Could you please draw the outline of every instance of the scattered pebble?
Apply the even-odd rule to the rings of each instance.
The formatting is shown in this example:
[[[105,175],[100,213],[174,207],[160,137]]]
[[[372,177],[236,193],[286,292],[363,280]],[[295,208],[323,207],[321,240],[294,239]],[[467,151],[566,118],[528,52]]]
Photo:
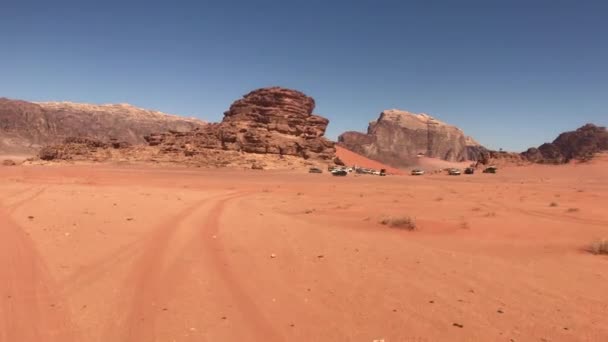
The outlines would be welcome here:
[[[453,326],[460,328],[463,328],[463,325],[458,323],[453,323]]]
[[[430,301],[428,302],[432,304],[435,302],[432,300]]]
[[[270,253],[270,258],[276,258],[276,254],[272,253],[271,255]]]
[[[324,258],[324,255],[318,255],[317,258]]]
[[[28,216],[28,220],[29,218],[30,220],[34,219],[34,216]]]
[[[127,221],[131,221],[134,219],[132,218],[126,218]]]
[[[222,316],[221,318],[222,320],[226,320],[228,318],[226,316]]]
[[[503,310],[499,309],[498,308],[497,313],[502,314],[504,313]]]

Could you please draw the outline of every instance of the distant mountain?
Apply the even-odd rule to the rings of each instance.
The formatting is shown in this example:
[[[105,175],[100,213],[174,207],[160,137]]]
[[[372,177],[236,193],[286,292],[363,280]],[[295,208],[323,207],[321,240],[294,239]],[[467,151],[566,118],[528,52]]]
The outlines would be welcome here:
[[[594,154],[599,152],[608,151],[608,132],[605,127],[597,126],[593,124],[586,124],[576,130],[562,133],[551,143],[547,143],[543,144],[537,148],[531,148],[521,154],[524,158],[532,162],[541,163],[550,163],[555,164],[566,163],[572,160],[586,160],[592,158]]]
[[[394,109],[383,111],[377,120],[370,122],[367,133],[353,132],[346,132],[339,136],[338,140],[339,144],[352,151],[367,157],[395,167],[404,167],[416,164],[416,158],[420,155],[437,158],[449,161],[477,160],[486,149],[470,137],[466,136],[462,130],[456,127],[440,121],[427,114],[417,114]]]
[[[4,98],[0,98],[0,153],[11,154],[34,153],[43,145],[58,143],[69,137],[86,137],[103,140],[115,139],[132,144],[145,143],[144,136],[157,132],[172,130],[177,131],[189,131],[198,127],[202,127],[207,124],[201,120],[181,117],[139,108],[126,104],[95,105],[66,102],[48,102],[36,103]]]

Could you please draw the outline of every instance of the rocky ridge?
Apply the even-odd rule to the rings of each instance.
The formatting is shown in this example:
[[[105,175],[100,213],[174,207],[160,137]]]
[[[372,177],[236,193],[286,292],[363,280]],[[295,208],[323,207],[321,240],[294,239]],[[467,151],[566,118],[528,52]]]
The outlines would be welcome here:
[[[84,137],[107,141],[114,139],[132,144],[145,143],[144,136],[154,132],[167,130],[186,131],[207,125],[201,120],[185,118],[123,104],[113,105],[95,105],[66,102],[44,102],[38,103],[0,98],[0,153],[33,154],[44,145],[61,143],[64,139],[72,137]]]
[[[576,130],[562,133],[551,143],[545,143],[536,148],[531,148],[521,154],[523,157],[532,162],[539,163],[557,164],[566,163],[572,160],[579,160],[583,161],[591,159],[596,153],[608,151],[608,132],[605,127],[598,126],[589,123],[581,127]]]
[[[334,143],[323,137],[329,121],[325,118],[312,113],[316,104],[313,99],[298,91],[276,87],[255,90],[234,102],[220,123],[209,124],[186,131],[170,130],[144,136],[147,146],[132,146],[118,141],[110,142],[101,142],[89,139],[72,140],[68,139],[63,143],[47,147],[41,151],[40,158],[44,160],[128,160],[174,162],[203,166],[242,166],[250,162],[258,166],[267,162],[274,163],[283,160],[288,164],[303,160],[330,163],[335,157]]]

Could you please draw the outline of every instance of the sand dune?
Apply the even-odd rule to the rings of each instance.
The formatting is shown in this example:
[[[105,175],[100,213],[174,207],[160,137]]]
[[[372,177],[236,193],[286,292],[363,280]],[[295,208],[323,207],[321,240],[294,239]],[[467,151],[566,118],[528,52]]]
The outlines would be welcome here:
[[[588,164],[508,168],[495,175],[449,176],[335,177],[324,174],[212,170],[164,169],[104,166],[0,167],[0,341],[7,341],[375,341],[608,341],[608,257],[587,253],[585,249],[594,238],[608,237],[608,178],[608,160],[601,159]],[[386,216],[413,218],[417,226],[415,232],[391,228],[378,223]]]

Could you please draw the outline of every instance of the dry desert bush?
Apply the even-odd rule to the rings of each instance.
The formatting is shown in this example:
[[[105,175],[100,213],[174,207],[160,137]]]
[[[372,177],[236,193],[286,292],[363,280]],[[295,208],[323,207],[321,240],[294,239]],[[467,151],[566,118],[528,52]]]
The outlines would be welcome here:
[[[602,254],[608,254],[608,239],[600,239],[602,240],[597,240],[592,242],[590,246],[590,252],[597,255]]]
[[[416,229],[416,225],[415,220],[408,216],[402,216],[398,217],[388,217],[381,219],[380,223],[383,225],[386,225],[392,228],[396,228],[410,230],[414,230]]]

